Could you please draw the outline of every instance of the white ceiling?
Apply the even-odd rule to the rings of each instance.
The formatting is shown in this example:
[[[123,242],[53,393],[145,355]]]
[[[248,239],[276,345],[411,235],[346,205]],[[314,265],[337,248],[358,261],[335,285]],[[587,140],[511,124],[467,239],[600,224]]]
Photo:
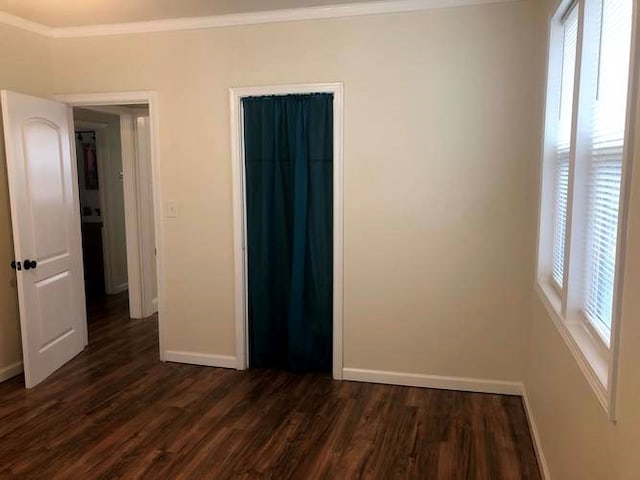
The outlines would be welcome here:
[[[374,0],[177,0],[0,0],[0,10],[19,17],[51,27],[64,27],[119,23],[162,19],[218,15],[297,8],[355,3]]]

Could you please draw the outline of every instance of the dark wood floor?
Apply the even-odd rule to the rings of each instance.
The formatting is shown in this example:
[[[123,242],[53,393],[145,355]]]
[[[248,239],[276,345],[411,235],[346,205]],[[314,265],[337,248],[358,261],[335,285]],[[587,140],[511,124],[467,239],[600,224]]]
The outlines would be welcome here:
[[[43,384],[26,392],[21,376],[0,385],[0,478],[109,479],[113,478],[184,479],[266,478],[281,479],[396,479],[540,479],[521,399],[513,397],[336,381],[321,375],[297,375],[274,371],[237,371],[158,362],[157,319],[128,320],[126,295],[90,309],[90,347]]]

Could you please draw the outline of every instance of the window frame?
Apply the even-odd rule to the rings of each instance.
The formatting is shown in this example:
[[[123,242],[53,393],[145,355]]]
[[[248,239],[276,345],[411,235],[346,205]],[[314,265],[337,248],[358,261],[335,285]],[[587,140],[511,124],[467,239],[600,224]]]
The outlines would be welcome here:
[[[575,82],[578,65],[578,41],[577,34],[579,30],[579,1],[571,0],[560,12],[557,22],[558,62],[557,95],[557,104],[553,111],[555,118],[553,122],[554,133],[553,144],[553,158],[548,162],[553,164],[553,187],[552,200],[554,208],[550,215],[552,223],[551,230],[551,254],[550,263],[551,267],[548,276],[551,285],[559,296],[563,297],[566,286],[566,279],[564,275],[565,264],[563,266],[561,283],[556,278],[555,274],[556,245],[555,241],[558,227],[557,208],[560,182],[558,178],[562,170],[560,165],[566,162],[567,168],[567,187],[564,216],[566,220],[569,209],[569,185],[571,157],[574,152],[574,141],[572,129],[574,123],[575,99],[576,86]],[[569,148],[564,161],[559,158],[561,154],[558,144],[560,141],[557,137],[560,133],[563,120],[563,95],[566,86],[564,73],[566,48],[566,23],[575,12],[576,14],[576,34],[573,71],[574,69],[574,76],[571,88],[571,113],[569,123]],[[567,222],[565,221],[563,238],[566,244],[567,230]],[[566,264],[566,247],[562,248],[562,260]],[[563,159],[566,154],[562,153]]]
[[[538,234],[536,272],[536,292],[611,421],[616,420],[616,408],[622,296],[624,278],[630,182],[634,149],[638,91],[638,71],[640,49],[636,48],[637,38],[638,2],[633,0],[632,26],[624,144],[622,164],[611,334],[609,338],[583,311],[584,286],[580,281],[585,268],[583,236],[587,222],[588,166],[576,159],[583,158],[590,143],[587,125],[592,117],[592,98],[594,82],[590,82],[588,69],[591,56],[597,54],[599,40],[593,15],[600,15],[601,0],[562,0],[549,20],[546,95],[539,197]],[[572,111],[571,139],[569,159],[569,180],[566,215],[563,281],[562,288],[557,283],[552,274],[555,189],[555,171],[556,127],[559,115],[564,33],[564,21],[576,4],[578,9],[578,31]]]

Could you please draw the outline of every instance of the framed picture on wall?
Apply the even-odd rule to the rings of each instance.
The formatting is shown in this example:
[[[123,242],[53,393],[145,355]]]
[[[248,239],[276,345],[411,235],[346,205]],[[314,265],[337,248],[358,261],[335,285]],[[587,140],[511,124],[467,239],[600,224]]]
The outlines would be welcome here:
[[[96,134],[92,131],[85,132],[77,132],[77,138],[80,144],[81,144],[82,152],[81,152],[84,170],[84,184],[85,190],[99,190],[99,182],[97,162],[96,141]]]

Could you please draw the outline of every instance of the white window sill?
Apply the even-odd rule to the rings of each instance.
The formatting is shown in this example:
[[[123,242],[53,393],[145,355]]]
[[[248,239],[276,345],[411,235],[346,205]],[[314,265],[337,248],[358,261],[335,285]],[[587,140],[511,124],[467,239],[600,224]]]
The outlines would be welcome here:
[[[538,295],[561,335],[593,390],[597,398],[607,413],[609,413],[609,396],[607,390],[609,370],[609,351],[604,347],[601,338],[595,338],[593,333],[588,328],[583,321],[568,321],[562,316],[561,302],[558,294],[550,283],[546,283],[538,280],[536,290]]]

